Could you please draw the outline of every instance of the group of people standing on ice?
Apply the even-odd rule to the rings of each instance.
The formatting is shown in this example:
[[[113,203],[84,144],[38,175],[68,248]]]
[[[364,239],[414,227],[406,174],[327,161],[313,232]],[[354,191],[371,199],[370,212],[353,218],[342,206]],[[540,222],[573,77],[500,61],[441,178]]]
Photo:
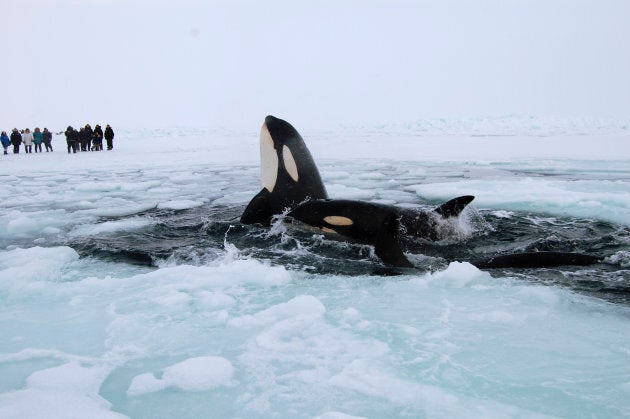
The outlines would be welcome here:
[[[106,141],[108,150],[113,150],[114,131],[108,124],[104,132],[98,123],[93,130],[89,124],[77,131],[69,125],[65,133],[68,149],[68,153],[80,151],[97,151],[103,149],[103,137]],[[27,154],[33,152],[33,145],[35,149],[35,153],[42,152],[42,144],[44,144],[47,152],[53,152],[52,141],[52,133],[45,127],[42,132],[39,128],[35,128],[32,133],[28,127],[20,132],[15,127],[9,136],[6,131],[2,131],[0,135],[0,143],[4,150],[4,154],[8,154],[8,148],[12,145],[14,154],[19,154],[21,145],[24,144],[24,149]]]
[[[47,152],[52,150],[52,133],[45,127],[42,133],[39,128],[35,128],[34,132],[31,132],[29,128],[27,128],[21,132],[14,128],[9,137],[5,131],[2,131],[0,135],[0,142],[4,150],[4,154],[8,154],[8,148],[12,145],[14,154],[18,154],[20,150],[20,145],[24,144],[25,153],[33,153],[33,144],[35,147],[35,152],[42,152],[42,144],[44,144]]]
[[[78,131],[71,126],[68,126],[65,132],[68,153],[75,153],[78,151],[96,151],[103,150],[103,139],[105,139],[107,143],[107,150],[113,150],[114,130],[107,124],[104,133],[100,125],[97,124],[93,130],[88,123],[85,127],[81,127]]]

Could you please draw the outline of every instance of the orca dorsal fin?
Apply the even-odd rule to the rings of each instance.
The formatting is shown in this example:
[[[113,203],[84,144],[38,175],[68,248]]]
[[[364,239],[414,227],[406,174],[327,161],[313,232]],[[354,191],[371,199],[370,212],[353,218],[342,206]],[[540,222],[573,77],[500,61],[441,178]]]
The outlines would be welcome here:
[[[434,211],[439,214],[444,218],[457,217],[474,198],[474,196],[469,195],[465,195],[452,199],[436,208]]]
[[[269,198],[270,192],[264,187],[249,203],[241,216],[241,222],[245,224],[251,224],[258,223],[268,225],[273,215],[269,203]]]
[[[308,199],[324,199],[328,197],[327,192],[315,163],[301,136],[293,126],[285,121],[271,116],[267,116],[260,132],[261,179],[263,190],[251,200],[240,219],[245,224],[259,223],[270,226],[272,216],[279,215],[287,208],[292,208]]]
[[[399,243],[399,225],[398,220],[395,214],[391,214],[385,219],[381,228],[377,234],[374,246],[375,246],[375,254],[387,265],[401,267],[413,267],[413,266],[403,253]]]

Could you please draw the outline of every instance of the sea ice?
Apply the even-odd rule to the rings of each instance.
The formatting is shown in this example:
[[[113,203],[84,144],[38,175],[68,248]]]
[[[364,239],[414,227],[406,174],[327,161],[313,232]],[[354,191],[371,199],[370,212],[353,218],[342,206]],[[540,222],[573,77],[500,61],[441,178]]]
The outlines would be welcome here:
[[[161,378],[157,378],[151,373],[142,374],[134,377],[128,390],[127,394],[131,396],[135,396],[158,391],[168,388],[174,388],[184,391],[203,391],[210,390],[216,387],[223,386],[229,387],[235,385],[233,379],[234,373],[234,369],[231,363],[225,358],[212,356],[190,358],[170,366],[164,369]]]

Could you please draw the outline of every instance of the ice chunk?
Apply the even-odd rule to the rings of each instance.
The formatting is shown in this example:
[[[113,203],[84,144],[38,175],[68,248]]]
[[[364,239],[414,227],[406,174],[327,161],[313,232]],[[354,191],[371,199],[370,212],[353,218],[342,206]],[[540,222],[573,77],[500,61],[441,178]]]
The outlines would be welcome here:
[[[114,221],[109,221],[94,225],[85,225],[77,227],[75,230],[71,231],[68,235],[72,237],[83,236],[89,236],[118,231],[124,231],[138,229],[153,224],[152,220],[145,218],[132,218],[134,219],[129,219]]]
[[[169,201],[163,202],[156,206],[160,209],[164,209],[181,210],[193,208],[203,205],[203,202],[190,200],[173,200]]]
[[[232,319],[227,323],[232,326],[243,327],[255,327],[267,324],[271,324],[276,322],[280,319],[299,315],[310,316],[321,316],[325,312],[325,308],[321,302],[315,297],[306,295],[302,295],[294,298],[287,302],[273,306],[254,315],[249,315]]]
[[[15,219],[10,220],[7,224],[7,233],[13,235],[22,235],[32,233],[38,231],[41,227],[35,218],[27,216],[22,216]]]
[[[60,271],[65,265],[78,259],[79,255],[73,248],[63,246],[50,248],[36,247],[24,249],[19,248],[3,252],[0,252],[0,281],[7,281],[7,284],[14,284],[20,281],[53,281],[58,279],[61,275]]]
[[[0,418],[41,418],[48,417],[71,418],[126,418],[126,416],[110,411],[111,404],[99,395],[99,389],[103,382],[110,372],[110,368],[102,366],[83,366],[77,362],[71,362],[60,366],[35,372],[27,380],[25,388],[17,391],[0,394]]]
[[[194,357],[165,368],[161,378],[156,378],[152,373],[147,373],[136,376],[132,381],[127,393],[130,397],[158,391],[168,388],[176,388],[183,391],[203,391],[210,390],[216,387],[223,386],[229,387],[235,384],[233,379],[234,373],[234,369],[230,361],[222,357],[210,356],[203,357]]]

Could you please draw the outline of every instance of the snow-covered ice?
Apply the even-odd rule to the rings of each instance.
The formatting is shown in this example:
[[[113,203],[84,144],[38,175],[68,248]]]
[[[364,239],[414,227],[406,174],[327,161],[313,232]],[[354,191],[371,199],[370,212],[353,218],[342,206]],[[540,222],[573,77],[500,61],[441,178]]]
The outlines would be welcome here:
[[[311,272],[297,257],[317,254],[318,248],[282,248],[283,234],[272,236],[283,258],[259,257],[228,231],[217,246],[198,259],[167,258],[151,266],[87,253],[75,243],[110,237],[125,239],[165,223],[164,215],[191,217],[200,210],[244,205],[259,189],[258,120],[246,132],[119,130],[113,151],[66,154],[61,136],[54,139],[55,153],[0,156],[0,418],[81,417],[286,417],[325,418],[378,417],[619,417],[630,416],[630,307],[547,281],[543,271],[539,278],[486,273],[463,261],[450,261],[431,270],[392,277],[378,275],[334,273],[336,259],[329,259],[326,273]],[[630,226],[630,135],[623,124],[573,126],[552,121],[520,121],[494,125],[485,120],[477,124],[415,125],[302,132],[332,196],[425,208],[459,195],[473,194],[475,217],[491,216],[508,226],[520,213],[540,224],[570,230],[573,218],[613,224],[608,235],[623,244]],[[627,281],[627,241],[626,250],[611,255],[619,269],[611,281]],[[198,220],[185,218],[185,228],[203,228],[212,214]],[[366,265],[379,264],[367,256]]]

